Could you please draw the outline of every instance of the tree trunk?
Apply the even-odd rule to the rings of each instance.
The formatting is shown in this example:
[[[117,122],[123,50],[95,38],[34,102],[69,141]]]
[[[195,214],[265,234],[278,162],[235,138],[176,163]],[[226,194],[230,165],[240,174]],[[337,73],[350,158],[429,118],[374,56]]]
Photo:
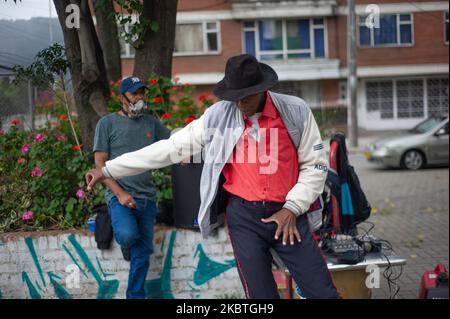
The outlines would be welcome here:
[[[78,114],[81,136],[84,147],[88,151],[92,150],[93,139],[96,125],[100,117],[107,114],[106,104],[110,94],[103,58],[103,55],[94,26],[87,0],[53,0],[63,32],[68,61],[71,63],[70,67],[72,78],[73,90],[76,108]],[[70,29],[66,27],[66,18],[68,14],[64,10],[68,4],[74,4],[79,6],[80,10],[80,29]]]
[[[121,78],[121,52],[117,27],[114,17],[109,16],[114,13],[114,8],[112,0],[93,0],[96,19],[97,33],[102,49],[107,73],[108,81],[115,81]]]
[[[163,76],[171,77],[172,67],[172,59],[174,46],[177,6],[177,0],[148,0],[144,2],[144,7],[142,15],[151,22],[156,21],[159,26],[159,30],[155,32],[149,29],[144,36],[144,41],[143,45],[136,49],[133,75],[140,77],[142,80],[146,80],[149,74],[153,72]]]

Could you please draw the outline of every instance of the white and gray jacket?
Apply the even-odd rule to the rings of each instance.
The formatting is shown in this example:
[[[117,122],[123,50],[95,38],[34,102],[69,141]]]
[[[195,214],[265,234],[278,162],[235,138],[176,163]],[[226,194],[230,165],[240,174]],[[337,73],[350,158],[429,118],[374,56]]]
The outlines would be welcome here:
[[[216,216],[211,216],[211,206],[218,191],[220,175],[236,144],[244,131],[245,125],[242,112],[237,108],[234,102],[226,101],[219,101],[207,109],[203,115],[172,135],[169,139],[159,141],[151,145],[134,152],[127,153],[105,163],[103,170],[104,176],[116,179],[141,173],[148,170],[165,167],[189,159],[193,154],[199,163],[200,154],[204,162],[200,184],[200,193],[201,203],[198,217],[198,221],[203,237],[207,237],[219,224]],[[293,96],[280,94],[269,91],[270,96],[281,117],[294,144],[297,149],[299,165],[299,172],[298,181],[288,193],[284,206],[298,216],[306,212],[310,206],[318,197],[323,192],[328,168],[328,162],[318,126],[310,109],[303,99]],[[310,221],[311,224],[320,223],[321,220]]]

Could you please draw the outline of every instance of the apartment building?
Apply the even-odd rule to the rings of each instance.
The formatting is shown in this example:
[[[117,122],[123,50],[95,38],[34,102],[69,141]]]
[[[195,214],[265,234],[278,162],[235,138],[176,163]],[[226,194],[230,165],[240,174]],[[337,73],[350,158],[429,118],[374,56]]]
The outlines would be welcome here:
[[[314,108],[322,107],[347,106],[346,78],[347,72],[347,13],[346,0],[285,0],[281,1],[265,0],[179,0],[173,66],[173,73],[183,82],[197,85],[199,95],[211,91],[215,83],[222,79],[226,62],[230,56],[248,52],[271,66],[278,72],[280,82],[274,90],[280,92],[300,96]],[[356,0],[356,10],[358,25],[357,38],[358,92],[358,118],[360,127],[371,130],[409,128],[429,116],[437,114],[448,115],[449,65],[449,33],[449,1]],[[122,62],[123,76],[131,74],[133,67],[133,47],[122,42]],[[377,23],[371,27],[370,22]]]

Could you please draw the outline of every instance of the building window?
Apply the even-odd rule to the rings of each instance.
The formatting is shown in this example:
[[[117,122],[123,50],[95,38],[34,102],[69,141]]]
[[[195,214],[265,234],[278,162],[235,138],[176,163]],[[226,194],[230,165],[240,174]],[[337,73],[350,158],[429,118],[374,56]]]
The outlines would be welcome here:
[[[366,106],[368,112],[372,112],[376,111],[380,112],[381,118],[384,119],[392,119],[394,116],[394,106],[393,85],[393,81],[384,81],[380,82],[366,82],[366,98],[367,102]]]
[[[441,115],[448,116],[449,94],[449,78],[436,78],[432,79],[427,79],[427,92],[428,112],[428,116],[439,116]]]
[[[423,79],[417,80],[401,80],[396,82],[397,104],[397,118],[424,118],[424,100]]]
[[[302,98],[307,103],[309,107],[314,108],[319,107],[321,102],[320,97],[320,81],[313,80],[315,81],[282,81],[278,82],[276,86],[272,88],[272,91],[283,94],[298,96]]]
[[[449,12],[445,12],[444,15],[444,23],[445,31],[444,29],[445,35],[445,43],[448,44],[449,44]]]
[[[325,23],[323,18],[317,18],[313,19],[287,20],[271,20],[249,21],[244,22],[243,32],[244,46],[246,53],[254,55],[258,60],[281,60],[311,58],[324,58],[326,54]]]
[[[378,81],[369,81],[365,83],[366,99],[366,108],[367,112],[379,112],[381,119],[406,119],[423,118],[433,116],[448,116],[449,90],[449,78],[429,78],[425,79],[421,79],[405,79]]]
[[[359,21],[359,45],[362,47],[395,46],[412,45],[413,41],[413,25],[412,14],[395,14],[391,15],[380,15],[379,28],[369,28],[366,24],[366,16],[360,16]]]
[[[220,53],[220,28],[218,22],[204,22],[200,23],[189,23],[177,24],[176,29],[174,52],[174,56],[185,55],[193,55],[216,54]]]

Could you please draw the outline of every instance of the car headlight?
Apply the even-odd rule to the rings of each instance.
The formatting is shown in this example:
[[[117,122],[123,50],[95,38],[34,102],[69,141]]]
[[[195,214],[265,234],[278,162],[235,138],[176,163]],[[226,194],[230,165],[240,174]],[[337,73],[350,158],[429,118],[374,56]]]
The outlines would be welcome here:
[[[384,146],[379,146],[376,150],[377,155],[380,156],[386,156],[390,154],[391,150],[390,151],[389,147],[382,145]]]

